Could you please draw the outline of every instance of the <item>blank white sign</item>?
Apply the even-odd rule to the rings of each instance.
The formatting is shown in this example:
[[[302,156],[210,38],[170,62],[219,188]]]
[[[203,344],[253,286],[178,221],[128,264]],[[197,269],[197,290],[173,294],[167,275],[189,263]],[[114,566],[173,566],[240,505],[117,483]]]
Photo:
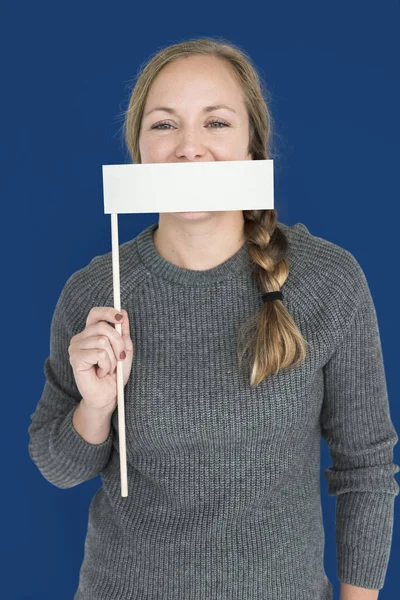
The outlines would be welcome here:
[[[104,214],[216,211],[274,209],[273,160],[241,160],[239,161],[224,161],[173,163],[156,163],[109,165],[102,165],[104,202]]]

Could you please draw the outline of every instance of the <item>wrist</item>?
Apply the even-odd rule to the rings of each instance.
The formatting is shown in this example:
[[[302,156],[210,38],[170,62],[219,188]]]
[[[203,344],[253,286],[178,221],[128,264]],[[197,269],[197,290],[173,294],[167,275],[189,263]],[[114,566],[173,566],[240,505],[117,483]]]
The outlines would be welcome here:
[[[110,417],[113,413],[117,406],[116,402],[112,403],[108,406],[99,408],[91,406],[92,405],[87,404],[84,398],[82,398],[79,404],[80,410],[84,412],[85,414],[89,415],[93,418],[99,417],[101,418]]]
[[[112,424],[112,410],[96,409],[86,405],[84,401],[81,401],[77,406],[72,417],[72,423],[75,430],[83,439],[89,443],[96,445],[104,443],[110,435]]]

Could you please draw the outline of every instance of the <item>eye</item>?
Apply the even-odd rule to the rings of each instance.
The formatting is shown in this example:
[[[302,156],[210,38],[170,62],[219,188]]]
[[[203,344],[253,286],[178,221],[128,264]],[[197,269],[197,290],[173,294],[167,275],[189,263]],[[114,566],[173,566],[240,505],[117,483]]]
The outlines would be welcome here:
[[[229,127],[229,124],[227,122],[220,120],[212,120],[214,121],[210,121],[209,124],[217,123],[224,126],[225,127]],[[220,128],[219,126],[218,128]]]
[[[229,127],[230,125],[226,122],[222,120],[213,120],[208,123],[208,125],[217,124],[217,123],[223,127],[217,126],[219,127],[210,127],[216,129],[221,129],[225,127]],[[167,122],[164,121],[156,124],[151,127],[151,129],[157,129],[162,130],[167,128],[161,127],[165,125],[167,126],[171,126],[171,124]]]
[[[163,123],[159,123],[152,126],[151,129],[160,129],[160,128],[164,129],[165,128],[161,126],[167,125],[165,126],[170,126],[170,124],[165,122],[161,122]]]

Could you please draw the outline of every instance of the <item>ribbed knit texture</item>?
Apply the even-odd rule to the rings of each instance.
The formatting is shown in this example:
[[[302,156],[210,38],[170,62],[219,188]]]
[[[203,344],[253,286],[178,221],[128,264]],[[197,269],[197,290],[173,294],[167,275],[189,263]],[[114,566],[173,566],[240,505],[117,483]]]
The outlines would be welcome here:
[[[222,264],[205,271],[185,270],[161,258],[154,245],[153,234],[158,225],[151,225],[132,240],[120,246],[121,305],[129,314],[134,353],[132,372],[125,389],[126,431],[129,497],[121,498],[117,409],[114,413],[110,437],[101,445],[88,444],[73,428],[72,416],[80,398],[67,351],[72,336],[84,330],[87,316],[92,306],[113,306],[112,253],[98,256],[68,279],[57,302],[51,325],[50,354],[44,363],[45,386],[35,412],[31,416],[29,454],[45,478],[58,488],[70,488],[101,474],[102,484],[91,502],[87,535],[76,600],[332,600],[332,585],[324,571],[324,534],[320,495],[320,435],[329,446],[333,465],[324,471],[328,493],[336,497],[337,574],[340,580],[363,588],[383,588],[391,548],[395,497],[400,491],[394,476],[400,469],[393,461],[393,448],[399,439],[391,421],[376,312],[364,272],[350,251],[311,234],[302,222],[291,226],[278,223],[288,237],[290,274],[282,287],[283,301],[309,345],[306,360],[298,366],[269,377],[252,390],[245,361],[239,370],[237,355],[238,327],[263,306],[253,273],[246,242],[236,254]]]

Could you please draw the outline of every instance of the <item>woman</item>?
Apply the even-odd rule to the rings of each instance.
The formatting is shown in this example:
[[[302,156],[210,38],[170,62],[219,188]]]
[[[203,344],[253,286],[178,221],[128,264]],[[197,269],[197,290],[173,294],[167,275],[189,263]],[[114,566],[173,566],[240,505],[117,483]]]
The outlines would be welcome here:
[[[103,484],[91,502],[84,558],[75,600],[156,599],[331,600],[332,586],[323,569],[324,538],[319,485],[321,434],[329,445],[334,466],[325,471],[329,495],[337,495],[337,545],[338,575],[343,585],[362,587],[371,599],[383,585],[391,545],[394,499],[400,489],[394,478],[393,447],[398,439],[390,418],[379,333],[373,301],[362,269],[350,252],[310,233],[302,223],[290,226],[278,222],[277,210],[161,213],[159,221],[120,247],[122,337],[113,329],[118,317],[112,303],[112,254],[99,256],[69,278],[58,300],[51,326],[51,352],[45,363],[46,383],[30,427],[30,454],[43,475],[58,488],[70,488],[101,474]],[[271,118],[258,76],[247,55],[232,44],[200,38],[169,46],[153,57],[140,74],[130,99],[125,126],[127,144],[133,163],[269,159]],[[121,498],[118,442],[116,360],[123,360],[124,373],[129,496]]]

